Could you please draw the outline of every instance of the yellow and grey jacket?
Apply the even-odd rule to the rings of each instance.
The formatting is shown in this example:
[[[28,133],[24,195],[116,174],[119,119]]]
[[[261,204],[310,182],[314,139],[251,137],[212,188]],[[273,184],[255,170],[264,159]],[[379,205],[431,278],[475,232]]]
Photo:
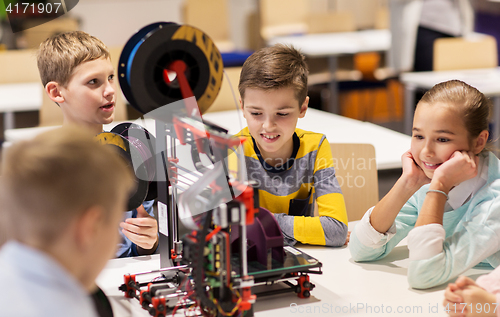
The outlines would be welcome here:
[[[243,145],[248,179],[256,182],[259,189],[259,198],[260,206],[273,212],[281,228],[286,242],[293,245],[298,241],[305,244],[340,246],[344,244],[347,236],[347,217],[344,199],[336,177],[329,143],[323,134],[305,131],[300,129],[295,129],[293,153],[289,160],[279,167],[274,167],[266,163],[261,156],[259,151],[247,127],[237,134],[248,139]],[[313,216],[314,202],[318,205],[318,216]]]

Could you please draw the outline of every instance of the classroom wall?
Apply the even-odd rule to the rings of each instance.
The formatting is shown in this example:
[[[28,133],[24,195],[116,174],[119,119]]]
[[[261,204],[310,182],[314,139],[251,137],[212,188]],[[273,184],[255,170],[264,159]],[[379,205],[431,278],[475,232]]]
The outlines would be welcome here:
[[[182,11],[184,0],[83,0],[71,11],[71,15],[80,19],[82,30],[96,36],[109,46],[119,46],[124,45],[130,36],[143,26],[155,22],[162,21],[183,23]],[[249,30],[250,17],[258,12],[259,0],[228,0],[228,4],[230,37],[236,49],[247,49],[252,46],[251,33],[259,30]],[[329,10],[348,11],[354,13],[356,25],[359,28],[373,27],[375,17],[373,13],[377,7],[385,5],[388,0],[310,0],[310,8],[312,12],[323,12]]]
[[[119,46],[124,45],[131,36],[138,30],[144,26],[155,22],[164,21],[181,22],[180,7],[184,0],[143,0],[139,1],[135,0],[83,0],[78,3],[70,13],[74,17],[80,19],[80,26],[82,30],[99,38],[108,46]]]
[[[182,23],[182,12],[183,0],[82,0],[71,12],[72,16],[79,18],[81,23],[81,29],[99,38],[108,46],[117,46],[124,45],[129,38],[133,34],[139,29],[148,24],[161,21]],[[248,16],[257,9],[257,0],[229,0],[230,24],[231,38],[236,48],[244,49],[248,46],[247,33],[247,24]]]
[[[183,23],[183,5],[186,0],[82,0],[65,16],[76,18],[80,21],[81,29],[99,38],[109,46],[123,46],[130,37],[139,29],[148,24],[161,21]],[[228,4],[230,38],[235,48],[243,50],[256,47],[255,37],[259,32],[258,28],[250,29],[251,18],[257,14],[259,7],[259,0],[227,0]],[[351,11],[355,16],[356,28],[373,27],[374,12],[375,8],[386,4],[388,0],[308,0],[310,12],[343,11]],[[12,34],[7,34],[2,40],[8,48],[13,48],[17,45],[13,41]],[[7,33],[11,33],[8,27]]]

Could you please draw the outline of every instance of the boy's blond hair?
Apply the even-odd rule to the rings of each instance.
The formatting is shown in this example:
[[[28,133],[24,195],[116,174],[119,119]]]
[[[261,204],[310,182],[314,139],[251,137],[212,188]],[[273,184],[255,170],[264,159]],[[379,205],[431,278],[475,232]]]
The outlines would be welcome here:
[[[252,54],[245,62],[242,69],[238,88],[243,101],[246,88],[253,88],[265,90],[269,90],[283,88],[292,88],[295,92],[295,96],[301,106],[307,96],[308,88],[308,67],[305,61],[304,55],[291,46],[281,44],[277,44],[273,46],[261,49]]]
[[[66,126],[40,134],[32,140],[21,141],[6,149],[3,158],[0,182],[0,215],[3,222],[8,225],[8,237],[23,242],[36,238],[40,244],[49,244],[56,240],[73,220],[91,207],[100,206],[106,210],[113,211],[121,192],[131,191],[134,183],[133,173],[124,160],[114,148],[100,144],[87,132],[72,126]]]
[[[97,38],[82,31],[72,31],[55,35],[50,37],[40,44],[37,54],[37,63],[42,83],[44,87],[51,81],[56,82],[64,87],[67,85],[75,68],[85,62],[95,60],[102,57],[106,58],[110,58],[110,54],[105,44]]]

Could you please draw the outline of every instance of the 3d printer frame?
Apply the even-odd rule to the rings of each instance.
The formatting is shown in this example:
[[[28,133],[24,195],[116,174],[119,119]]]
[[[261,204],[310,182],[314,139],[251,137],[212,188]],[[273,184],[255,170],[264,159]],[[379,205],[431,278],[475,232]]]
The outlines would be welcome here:
[[[269,291],[257,294],[261,296],[285,292],[296,292],[300,298],[308,298],[313,287],[308,274],[321,274],[322,263],[295,248],[280,243],[267,246],[256,245],[260,253],[265,252],[263,260],[248,259],[247,227],[256,223],[260,224],[269,212],[259,209],[258,190],[242,178],[231,178],[226,161],[231,150],[241,145],[244,140],[229,136],[226,130],[202,119],[201,109],[190,83],[191,65],[178,54],[172,54],[175,58],[166,62],[162,56],[162,85],[176,86],[181,94],[177,108],[167,105],[170,113],[160,120],[156,119],[156,175],[167,176],[156,181],[158,196],[160,270],[126,275],[120,288],[128,298],[137,298],[142,307],[153,316],[164,316],[168,313],[174,313],[181,307],[187,312],[209,316],[252,315],[256,294],[252,294],[252,287],[282,283],[288,287],[277,291]],[[119,61],[123,68],[119,78],[129,78],[135,67],[132,63],[138,50],[136,45],[132,50],[126,46]],[[137,42],[155,38],[155,31],[160,28],[179,27],[170,23],[156,23],[146,27],[131,39]],[[211,58],[221,57],[215,46],[202,35],[205,55]],[[182,164],[187,157],[179,157],[178,152],[180,146],[190,148],[190,158],[193,168],[187,168]],[[138,100],[137,90],[130,86],[130,90],[123,90],[128,100]],[[191,231],[180,237],[181,223]],[[219,61],[210,59],[212,65],[219,65]],[[194,37],[190,38],[184,37],[184,41],[193,41]],[[153,53],[158,50],[147,49]],[[124,84],[132,85],[131,81]],[[215,85],[215,80],[209,82]]]

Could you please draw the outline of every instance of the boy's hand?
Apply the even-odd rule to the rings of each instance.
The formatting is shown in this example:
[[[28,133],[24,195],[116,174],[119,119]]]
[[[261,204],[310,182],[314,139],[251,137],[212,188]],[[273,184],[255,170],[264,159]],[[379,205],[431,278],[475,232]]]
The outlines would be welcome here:
[[[344,244],[344,245],[348,245],[348,244],[350,240],[351,231],[348,231],[345,243]]]
[[[462,151],[455,151],[448,160],[436,169],[434,173],[433,182],[439,182],[442,187],[446,190],[449,190],[453,187],[464,181],[472,178],[476,176],[478,172],[479,157],[472,152]]]
[[[464,316],[465,309],[464,304],[465,304],[464,300],[462,296],[462,290],[468,286],[473,285],[477,285],[474,280],[468,277],[464,276],[459,276],[455,282],[456,283],[449,283],[445,291],[444,296],[443,305],[448,312],[449,315],[453,317]]]
[[[443,304],[449,315],[454,317],[463,316],[471,317],[472,316],[497,316],[496,313],[497,306],[496,301],[496,296],[493,294],[488,292],[476,284],[474,280],[464,276],[460,276],[455,283],[450,283],[445,291],[445,297]]]
[[[465,301],[468,305],[467,307],[469,311],[468,316],[486,316],[490,317],[497,316],[497,311],[498,311],[496,295],[487,291],[484,289],[476,285],[477,286],[467,286],[467,288],[463,290],[462,295]]]
[[[446,311],[447,310],[449,315],[453,317],[464,316],[462,310],[465,308],[459,303],[464,303],[463,299],[460,293],[460,287],[455,283],[449,283],[445,291],[444,296],[443,305]]]
[[[464,289],[457,291],[463,298],[463,302],[459,305],[457,305],[457,313],[460,312],[461,314],[457,316],[476,317],[496,317],[497,315],[496,310],[498,309],[496,301],[496,296],[493,294],[476,285],[467,285]],[[460,305],[460,310],[458,309]]]
[[[456,286],[460,289],[463,289],[467,287],[468,286],[478,286],[476,282],[470,278],[466,276],[459,276],[455,282]]]
[[[425,174],[421,168],[416,164],[412,154],[411,155],[411,150],[409,150],[403,154],[401,159],[402,161],[403,176],[406,178],[406,183],[409,188],[414,188],[418,189],[431,181]]]
[[[140,248],[145,250],[149,250],[154,248],[157,242],[158,236],[158,230],[157,223],[156,219],[149,215],[145,209],[142,205],[137,208],[137,218],[129,218],[124,221],[120,225],[122,229],[122,233],[135,244]]]

